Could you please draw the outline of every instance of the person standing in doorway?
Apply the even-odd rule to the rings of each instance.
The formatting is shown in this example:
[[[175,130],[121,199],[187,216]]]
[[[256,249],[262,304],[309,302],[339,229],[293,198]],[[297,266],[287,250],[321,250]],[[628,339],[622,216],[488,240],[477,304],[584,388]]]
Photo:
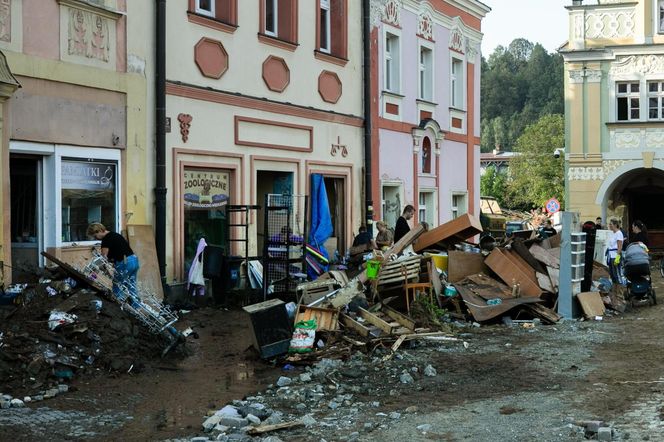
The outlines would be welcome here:
[[[101,241],[101,252],[115,268],[115,273],[113,277],[113,292],[118,299],[125,300],[127,293],[138,301],[136,279],[139,268],[140,267],[138,258],[131,249],[126,239],[119,233],[108,231],[104,225],[100,223],[91,223],[87,230],[87,235]]]
[[[414,207],[411,205],[407,205],[404,209],[402,214],[397,220],[394,232],[394,242],[396,243],[410,231],[410,227],[408,221],[413,217],[414,213]]]
[[[604,228],[602,223],[602,219],[601,217],[597,217],[595,223],[595,229],[597,230],[601,230]]]
[[[639,220],[635,220],[632,224],[632,230],[633,234],[630,237],[630,242],[642,242],[647,248],[649,245],[648,236],[647,232],[647,228],[643,222]]]
[[[617,283],[622,283],[620,260],[621,260],[621,255],[624,239],[623,233],[620,228],[620,221],[613,217],[609,222],[608,226],[612,233],[612,234],[609,238],[608,248],[606,252],[607,265],[608,267],[612,282]]]

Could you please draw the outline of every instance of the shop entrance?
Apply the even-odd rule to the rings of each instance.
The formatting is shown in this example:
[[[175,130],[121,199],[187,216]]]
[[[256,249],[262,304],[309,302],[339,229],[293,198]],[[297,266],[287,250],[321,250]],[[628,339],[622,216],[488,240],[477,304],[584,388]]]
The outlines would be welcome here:
[[[41,216],[40,187],[41,176],[40,172],[41,164],[41,156],[11,154],[10,159],[10,175],[11,197],[10,202],[11,212],[11,228],[12,281],[16,283],[27,282],[35,282],[39,267],[39,248],[41,231],[42,227],[40,223]]]
[[[332,236],[328,239],[325,246],[328,252],[330,257],[334,257],[334,251],[338,251],[340,256],[344,255],[347,247],[346,230],[346,220],[350,218],[350,213],[346,213],[345,208],[345,188],[346,184],[344,178],[324,176],[324,180],[332,222],[333,230]],[[360,226],[353,226],[354,230]]]
[[[258,170],[256,178],[256,204],[261,207],[257,212],[257,218],[256,222],[257,230],[257,256],[263,252],[264,242],[265,210],[264,212],[265,200],[265,196],[269,194],[293,194],[293,173],[289,172]]]

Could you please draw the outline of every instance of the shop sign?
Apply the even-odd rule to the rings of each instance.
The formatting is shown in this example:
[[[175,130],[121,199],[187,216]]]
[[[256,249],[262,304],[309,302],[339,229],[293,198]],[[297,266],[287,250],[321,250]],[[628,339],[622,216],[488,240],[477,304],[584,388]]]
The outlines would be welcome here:
[[[62,189],[91,190],[106,190],[113,189],[115,183],[116,165],[114,164],[92,162],[74,161],[61,161],[61,183]]]
[[[212,170],[184,170],[184,206],[187,208],[201,209],[218,208],[226,205],[229,199],[229,173]]]

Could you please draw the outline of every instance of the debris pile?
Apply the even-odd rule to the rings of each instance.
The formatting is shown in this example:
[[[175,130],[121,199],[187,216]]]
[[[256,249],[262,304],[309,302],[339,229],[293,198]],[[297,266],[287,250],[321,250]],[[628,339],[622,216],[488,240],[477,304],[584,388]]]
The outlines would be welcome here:
[[[72,379],[116,372],[136,372],[142,370],[147,359],[159,359],[164,344],[155,340],[137,320],[126,313],[119,304],[109,301],[98,292],[55,269],[52,279],[42,278],[39,284],[22,286],[10,304],[0,306],[0,377],[3,381],[3,393],[17,397],[29,396],[33,401],[51,397],[66,390],[67,385]]]

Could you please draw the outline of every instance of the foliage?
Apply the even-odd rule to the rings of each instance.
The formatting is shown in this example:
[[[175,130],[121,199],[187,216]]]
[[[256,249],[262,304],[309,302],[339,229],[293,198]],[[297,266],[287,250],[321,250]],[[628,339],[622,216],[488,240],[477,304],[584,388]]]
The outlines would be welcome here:
[[[487,60],[482,59],[481,98],[482,119],[481,152],[489,152],[499,145],[504,151],[512,151],[516,141],[523,133],[526,127],[534,123],[544,115],[564,113],[563,76],[563,60],[559,54],[549,53],[538,43],[533,43],[525,39],[516,39],[506,48],[499,45]]]
[[[518,154],[510,162],[508,191],[507,196],[507,205],[513,208],[529,209],[535,207],[543,207],[547,200],[554,196],[564,207],[564,157],[554,158],[555,149],[564,147],[564,118],[562,114],[542,116],[535,124],[528,126],[516,142],[515,149]]]
[[[485,171],[485,172],[480,178],[480,194],[483,196],[488,196],[495,197],[501,206],[505,203],[505,199],[507,182],[507,175],[499,171],[494,165],[490,165]]]

